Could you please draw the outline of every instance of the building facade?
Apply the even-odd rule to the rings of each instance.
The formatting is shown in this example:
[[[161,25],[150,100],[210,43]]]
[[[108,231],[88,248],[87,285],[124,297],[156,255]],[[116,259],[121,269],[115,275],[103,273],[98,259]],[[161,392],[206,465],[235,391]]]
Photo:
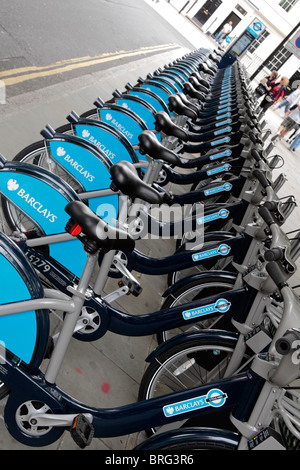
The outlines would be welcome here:
[[[256,17],[264,24],[265,29],[240,57],[241,61],[245,66],[250,76],[259,80],[272,70],[277,70],[280,75],[290,77],[293,89],[300,83],[300,56],[292,52],[286,40],[292,32],[296,33],[300,31],[300,0],[175,0],[171,0],[171,4],[182,14],[188,18],[206,34],[215,37],[226,22],[232,21],[233,30],[230,35],[231,40],[226,47],[229,48],[234,41],[241,36]]]

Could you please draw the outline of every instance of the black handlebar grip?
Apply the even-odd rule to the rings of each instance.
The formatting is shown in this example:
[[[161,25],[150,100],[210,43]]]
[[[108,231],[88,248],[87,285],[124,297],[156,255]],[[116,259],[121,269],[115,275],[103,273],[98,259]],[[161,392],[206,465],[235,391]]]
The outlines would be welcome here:
[[[282,355],[286,355],[290,352],[293,347],[293,343],[300,340],[300,332],[290,330],[285,333],[283,337],[280,338],[276,341],[275,346],[277,352]]]
[[[280,289],[285,286],[287,285],[284,276],[281,271],[278,265],[274,260],[266,265],[266,269],[268,273],[278,288]]]
[[[253,176],[255,176],[263,187],[264,188],[270,186],[270,182],[267,179],[264,173],[260,170],[254,170],[253,172]]]
[[[251,150],[251,154],[252,158],[253,158],[257,161],[255,162],[259,162],[261,160],[261,156],[256,148],[254,148]]]
[[[263,206],[260,206],[258,210],[258,211],[260,215],[266,223],[269,226],[275,223],[275,222],[271,214],[267,208]]]
[[[284,259],[283,258],[283,250],[280,248],[273,248],[269,250],[268,250],[264,253],[264,257],[266,261],[270,262],[280,260]]]

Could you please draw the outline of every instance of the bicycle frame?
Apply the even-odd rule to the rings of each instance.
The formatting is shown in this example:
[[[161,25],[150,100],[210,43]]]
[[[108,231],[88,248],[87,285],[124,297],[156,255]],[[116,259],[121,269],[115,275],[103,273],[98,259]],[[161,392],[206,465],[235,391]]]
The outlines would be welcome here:
[[[94,430],[94,437],[111,437],[120,435],[120,428],[124,434],[140,431],[146,428],[168,425],[172,423],[196,417],[199,418],[207,413],[233,408],[232,419],[238,430],[242,428],[241,435],[245,437],[245,429],[253,436],[256,430],[254,426],[247,428],[246,421],[251,419],[256,409],[266,404],[265,397],[266,391],[270,392],[268,406],[274,405],[276,398],[269,390],[280,387],[266,381],[266,372],[276,364],[265,361],[263,357],[256,358],[250,369],[233,377],[137,403],[114,408],[97,409],[78,402],[55,386],[56,377],[72,335],[73,327],[77,320],[86,290],[96,259],[94,255],[89,257],[78,290],[74,292],[71,299],[54,291],[47,291],[49,298],[12,304],[0,308],[0,316],[31,310],[34,303],[34,308],[46,308],[63,309],[68,313],[45,375],[31,376],[6,359],[0,370],[0,377],[12,390],[8,400],[8,410],[18,406],[23,402],[34,399],[49,405],[53,413],[32,413],[30,417],[35,426],[51,427],[64,429],[73,426],[75,417],[82,415],[90,422]],[[30,436],[20,432],[18,439],[28,445],[39,446],[39,441]],[[285,317],[279,332],[285,331],[284,326],[291,324],[292,320]],[[12,413],[6,413],[6,421],[15,419]],[[291,293],[287,292],[285,298],[289,297]],[[277,375],[281,376],[278,369]]]
[[[31,376],[16,366],[16,364],[7,359],[0,369],[0,379],[13,390],[9,398],[8,410],[15,399],[20,399],[20,391],[25,400],[33,397],[51,406],[54,412],[51,416],[40,413],[35,424],[45,426],[50,425],[56,427],[70,427],[75,417],[79,414],[83,414],[93,425],[96,437],[120,435],[120,422],[124,425],[121,432],[125,434],[144,429],[149,418],[149,425],[161,425],[177,420],[179,416],[172,416],[170,410],[171,405],[179,402],[196,403],[197,411],[191,411],[180,413],[180,419],[187,416],[191,417],[198,414],[200,409],[210,406],[217,407],[225,405],[231,407],[237,403],[248,379],[248,375],[244,374],[231,380],[231,387],[228,382],[220,383],[221,390],[217,389],[210,384],[199,388],[184,391],[150,401],[104,410],[99,410],[79,403],[56,387],[55,382],[57,375],[62,363],[87,293],[90,278],[97,260],[97,255],[89,255],[84,271],[77,288],[70,297],[52,290],[46,290],[46,298],[8,304],[0,307],[0,316],[5,316],[34,309],[51,309],[62,310],[66,312],[66,317],[53,352],[44,379],[41,373]],[[30,438],[24,441],[29,444]],[[107,418],[110,423],[105,423]],[[37,444],[33,441],[33,446]]]

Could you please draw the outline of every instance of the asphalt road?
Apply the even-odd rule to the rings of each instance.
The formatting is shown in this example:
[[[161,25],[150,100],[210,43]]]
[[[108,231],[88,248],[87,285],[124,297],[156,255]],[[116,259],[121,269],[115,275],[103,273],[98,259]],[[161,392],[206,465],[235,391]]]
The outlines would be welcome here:
[[[142,0],[0,0],[0,79],[5,83],[7,98],[34,90],[91,72],[106,69],[117,64],[123,64],[131,61],[133,57],[137,59],[170,50],[176,45],[193,49],[193,45]]]

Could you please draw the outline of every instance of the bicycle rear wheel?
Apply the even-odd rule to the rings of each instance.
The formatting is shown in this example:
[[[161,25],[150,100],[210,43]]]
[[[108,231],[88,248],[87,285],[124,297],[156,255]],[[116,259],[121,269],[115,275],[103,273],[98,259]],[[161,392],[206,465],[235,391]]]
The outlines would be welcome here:
[[[207,276],[203,279],[190,281],[171,292],[162,305],[162,309],[174,307],[179,305],[183,305],[198,299],[225,292],[233,289],[236,279],[236,274],[228,275],[225,280],[218,275],[207,272]],[[157,340],[159,344],[171,338],[188,330],[198,330],[212,328],[222,316],[222,315],[210,319],[200,321],[196,323],[157,333]]]

